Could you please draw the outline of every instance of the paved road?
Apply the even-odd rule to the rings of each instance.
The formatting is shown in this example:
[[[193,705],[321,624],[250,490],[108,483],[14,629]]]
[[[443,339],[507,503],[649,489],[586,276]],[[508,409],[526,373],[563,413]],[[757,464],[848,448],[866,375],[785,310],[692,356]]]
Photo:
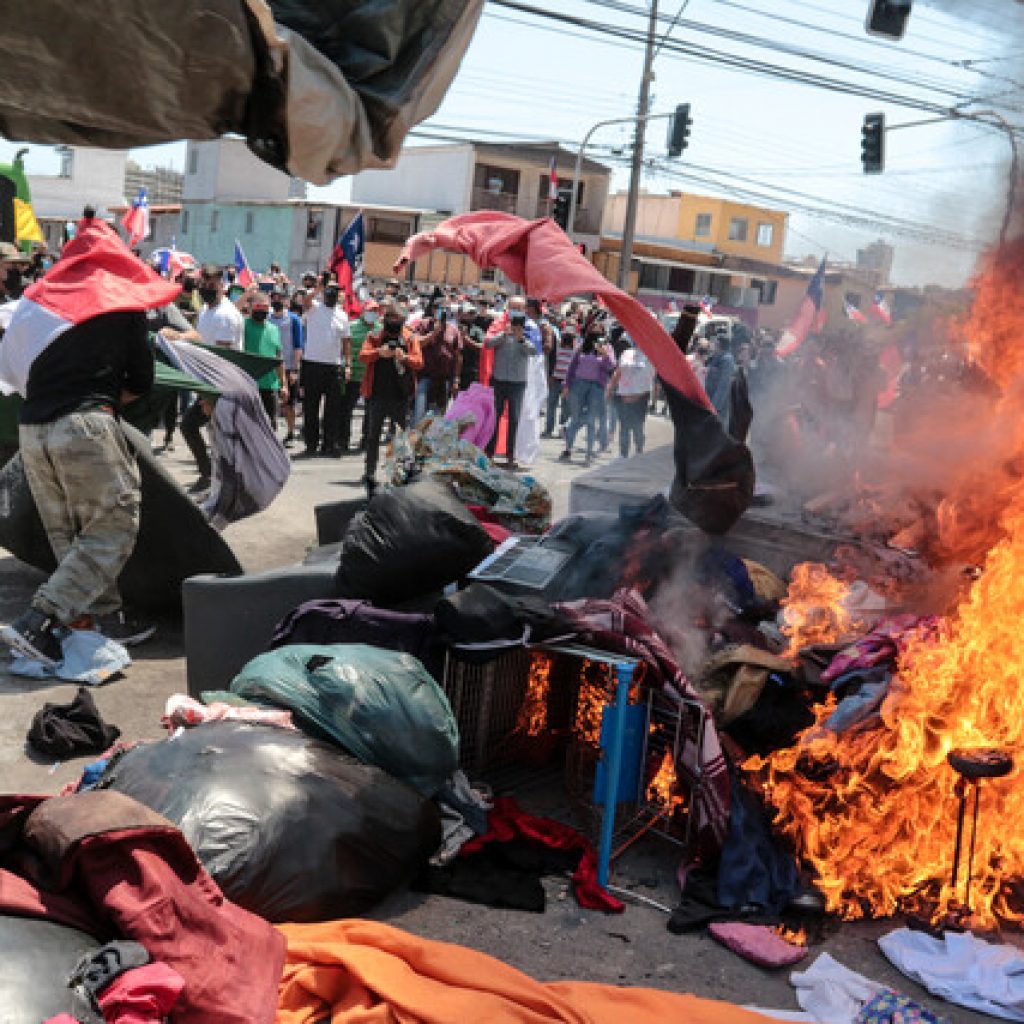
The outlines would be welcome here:
[[[665,913],[646,905],[631,905],[623,915],[609,916],[579,910],[561,879],[546,881],[550,907],[543,915],[484,909],[452,900],[400,892],[373,915],[417,933],[478,948],[544,979],[579,978],[616,984],[643,984],[744,1003],[795,1010],[796,1004],[784,973],[770,973],[743,962],[704,935],[673,936],[665,930]],[[315,541],[313,505],[360,493],[361,459],[351,457],[340,460],[299,461],[283,494],[266,513],[227,528],[226,537],[249,572],[297,562]],[[163,621],[157,639],[143,647],[125,677],[93,692],[103,716],[120,727],[125,738],[155,738],[161,735],[159,720],[167,695],[185,690],[185,669],[179,625]],[[70,702],[75,687],[27,682],[0,672],[0,772],[6,792],[55,792],[79,775],[85,759],[58,765],[40,762],[26,751],[25,738],[32,716],[45,701]],[[620,861],[615,882],[663,904],[673,904],[676,852],[663,840],[652,839],[641,842]],[[845,926],[811,953],[827,949],[844,964],[929,1002],[925,993],[890,969],[873,943],[892,923]],[[559,441],[544,441],[534,472],[552,489],[556,516],[566,514],[570,481],[584,470],[581,458],[568,465],[558,461]],[[9,556],[0,558],[0,617],[17,614],[41,577]],[[549,778],[540,781],[523,797],[529,807],[540,812],[563,803],[559,787]],[[163,457],[174,474],[186,484],[195,477],[180,439],[177,451]],[[672,438],[668,421],[654,417],[649,422],[649,445],[666,443]],[[930,1004],[959,1023],[989,1019],[931,1000]]]

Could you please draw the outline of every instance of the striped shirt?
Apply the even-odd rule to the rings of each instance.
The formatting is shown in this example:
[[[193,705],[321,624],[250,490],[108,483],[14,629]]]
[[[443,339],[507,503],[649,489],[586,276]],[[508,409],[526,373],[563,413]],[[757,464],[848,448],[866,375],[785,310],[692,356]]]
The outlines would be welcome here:
[[[575,345],[559,346],[556,351],[555,361],[552,375],[554,379],[564,381],[566,377],[569,364],[575,351]]]

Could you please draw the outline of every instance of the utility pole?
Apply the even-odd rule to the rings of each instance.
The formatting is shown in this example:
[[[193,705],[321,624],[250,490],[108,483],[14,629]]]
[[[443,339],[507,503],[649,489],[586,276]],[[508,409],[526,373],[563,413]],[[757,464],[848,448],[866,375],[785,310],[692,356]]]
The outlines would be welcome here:
[[[643,73],[641,80],[629,187],[620,252],[620,259],[617,284],[623,290],[627,289],[629,272],[631,264],[643,160],[644,140],[648,117],[650,86],[653,76],[653,66],[657,29],[657,0],[650,0],[650,14]]]

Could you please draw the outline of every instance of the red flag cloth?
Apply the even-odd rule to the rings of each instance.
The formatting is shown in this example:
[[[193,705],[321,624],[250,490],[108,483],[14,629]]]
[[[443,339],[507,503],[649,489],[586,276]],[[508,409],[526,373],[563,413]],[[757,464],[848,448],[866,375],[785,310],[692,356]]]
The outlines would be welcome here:
[[[899,390],[899,380],[904,361],[897,345],[893,345],[886,348],[879,357],[879,364],[884,374],[885,384],[878,397],[878,405],[879,409],[885,409],[892,405],[898,396]]]
[[[635,299],[609,283],[575,247],[563,230],[550,219],[526,220],[509,214],[489,211],[459,215],[440,224],[435,230],[415,235],[407,242],[395,266],[395,271],[435,249],[464,253],[482,268],[498,267],[510,280],[524,286],[528,294],[556,302],[574,294],[594,293],[616,317],[663,378],[692,403],[710,411],[714,409],[682,352],[656,319]]]
[[[534,817],[523,812],[512,798],[500,797],[495,800],[493,809],[488,813],[489,832],[470,840],[460,849],[460,856],[467,856],[477,852],[490,842],[509,842],[515,839],[525,839],[550,849],[582,852],[579,864],[572,878],[575,894],[580,905],[586,909],[617,913],[623,911],[625,905],[605,890],[597,881],[597,859],[595,851],[587,838],[575,829],[551,819]]]
[[[166,280],[132,254],[113,229],[101,220],[90,218],[79,223],[75,237],[64,247],[60,258],[42,278],[25,290],[23,296],[75,325],[98,315],[115,312],[137,312],[158,307],[170,302],[181,292],[181,286]]]
[[[150,963],[121,974],[104,989],[97,999],[105,1021],[109,1024],[162,1024],[179,999],[185,987],[184,978],[165,963]]]

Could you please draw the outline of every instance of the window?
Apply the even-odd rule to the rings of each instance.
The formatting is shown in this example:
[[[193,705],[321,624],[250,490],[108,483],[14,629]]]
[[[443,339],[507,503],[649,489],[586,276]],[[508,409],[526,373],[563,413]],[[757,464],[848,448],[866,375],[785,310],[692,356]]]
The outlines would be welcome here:
[[[776,302],[777,288],[777,282],[773,280],[765,280],[753,279],[751,282],[751,287],[759,292],[759,299],[758,301],[760,305],[772,305]]]
[[[60,164],[59,177],[64,178],[71,178],[73,166],[73,152],[71,148],[66,146],[57,147],[60,159]]]
[[[181,215],[181,230],[183,234],[187,233],[189,229],[189,210],[184,210]]]
[[[408,221],[395,218],[369,217],[369,224],[368,241],[389,244],[403,245],[413,232]]]
[[[748,229],[748,222],[746,218],[732,218],[730,222],[728,240],[743,242],[747,241]]]
[[[309,211],[307,215],[306,236],[306,240],[307,244],[319,243],[322,237],[323,221],[323,213],[320,211]]]
[[[210,223],[210,230],[212,234],[217,231],[219,226],[219,210],[213,210],[211,214]]]
[[[669,286],[670,268],[664,265],[641,262],[638,285],[641,289],[657,291],[667,291]]]
[[[773,244],[774,230],[774,226],[770,223],[762,222],[758,224],[756,244],[760,247],[769,247]]]
[[[695,237],[708,237],[711,233],[711,214],[705,213],[699,213],[696,218],[695,231]]]
[[[193,175],[197,174],[198,164],[198,149],[192,148],[189,153],[188,174]]]
[[[246,234],[252,234],[254,231],[254,213],[251,211],[247,211],[245,218],[245,227],[244,229]]]

